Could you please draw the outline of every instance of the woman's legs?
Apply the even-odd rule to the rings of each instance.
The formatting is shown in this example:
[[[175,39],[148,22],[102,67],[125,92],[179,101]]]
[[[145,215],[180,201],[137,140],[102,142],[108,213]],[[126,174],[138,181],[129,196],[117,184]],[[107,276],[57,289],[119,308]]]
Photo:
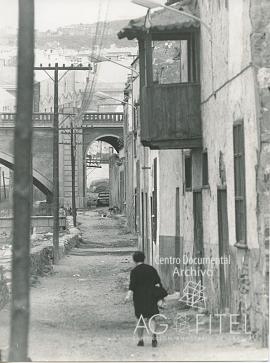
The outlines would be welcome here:
[[[143,337],[144,327],[139,327],[137,330],[138,339],[141,340]]]
[[[152,334],[152,347],[156,347],[157,346],[157,342],[156,329],[157,323],[155,319],[156,318],[151,318],[151,321],[149,327]],[[143,337],[145,326],[143,326],[137,325],[138,347],[139,346],[144,346]],[[138,319],[138,324],[140,323],[140,319]],[[144,319],[148,321],[150,320],[148,319]]]
[[[156,329],[157,323],[154,317],[153,319],[152,317],[151,321],[150,326],[152,334],[152,347],[156,347],[157,345],[157,337],[155,331],[156,333]]]
[[[141,321],[139,320],[142,318],[139,318],[137,322],[137,325],[136,330],[137,328],[138,344],[136,345],[140,346],[144,346],[143,336],[144,330],[144,326],[140,326]]]

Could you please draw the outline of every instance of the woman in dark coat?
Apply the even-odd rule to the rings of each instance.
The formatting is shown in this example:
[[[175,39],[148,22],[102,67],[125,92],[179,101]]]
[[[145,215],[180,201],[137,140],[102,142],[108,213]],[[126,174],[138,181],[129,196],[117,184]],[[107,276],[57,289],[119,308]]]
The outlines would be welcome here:
[[[144,319],[148,319],[157,314],[159,314],[159,310],[157,304],[158,301],[156,299],[153,292],[155,286],[162,286],[160,278],[155,268],[149,265],[144,263],[145,257],[144,252],[138,251],[133,254],[133,259],[136,265],[136,267],[131,271],[130,275],[130,279],[129,290],[127,295],[125,301],[129,301],[133,293],[133,300],[136,318],[140,319],[141,315]],[[143,336],[143,332],[144,328],[138,328],[138,337],[139,339],[138,346],[144,346]],[[152,346],[155,347],[157,346],[156,334],[153,334],[152,341]],[[155,322],[154,317],[151,321],[151,326],[154,332],[155,330]]]

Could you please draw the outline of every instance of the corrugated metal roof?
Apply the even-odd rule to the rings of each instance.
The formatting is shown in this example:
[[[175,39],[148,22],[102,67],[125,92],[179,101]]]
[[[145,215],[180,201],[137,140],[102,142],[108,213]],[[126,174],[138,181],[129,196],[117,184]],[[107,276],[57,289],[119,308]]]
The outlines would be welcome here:
[[[150,20],[151,21],[150,30],[151,33],[168,32],[177,32],[195,30],[199,29],[200,25],[199,21],[193,19],[179,13],[173,12],[167,9],[163,9],[151,13]],[[145,21],[145,17],[141,17],[136,19],[130,20],[127,26],[122,29],[118,34],[119,39],[126,38],[131,40],[141,35],[146,32]]]

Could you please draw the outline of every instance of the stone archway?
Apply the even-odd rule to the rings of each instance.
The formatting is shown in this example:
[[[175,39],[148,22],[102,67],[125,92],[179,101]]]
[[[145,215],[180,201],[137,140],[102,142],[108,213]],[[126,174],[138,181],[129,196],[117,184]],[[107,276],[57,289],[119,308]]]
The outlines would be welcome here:
[[[123,144],[123,140],[122,136],[118,135],[108,134],[104,134],[106,135],[98,136],[94,139],[85,147],[84,160],[86,160],[87,156],[87,155],[91,154],[90,150],[92,145],[95,143],[100,141],[106,143],[111,146],[112,146],[116,153],[118,154]],[[87,162],[84,162],[84,194],[86,197],[86,192],[88,183],[88,179],[89,175],[87,171],[87,165],[86,167]],[[106,164],[105,166],[104,165],[106,171]],[[104,161],[103,163],[100,165],[103,165]],[[107,164],[107,162],[104,163]],[[103,177],[104,176],[100,177],[103,178]]]
[[[122,139],[121,137],[109,136],[106,136],[102,137],[95,141],[103,141],[109,144],[119,153],[121,147]]]
[[[90,147],[94,142],[101,141],[105,142],[109,144],[115,149],[117,153],[119,153],[121,146],[122,140],[123,140],[121,136],[110,134],[105,134],[107,135],[98,136],[89,143],[84,149],[84,155],[86,156],[87,153]]]
[[[119,141],[123,138],[123,127],[107,128],[103,128],[99,127],[101,128],[88,128],[83,130],[83,155],[85,156],[90,145],[94,142],[100,140],[100,141],[104,141],[110,144],[114,147],[118,153],[121,146],[119,145],[121,145]]]

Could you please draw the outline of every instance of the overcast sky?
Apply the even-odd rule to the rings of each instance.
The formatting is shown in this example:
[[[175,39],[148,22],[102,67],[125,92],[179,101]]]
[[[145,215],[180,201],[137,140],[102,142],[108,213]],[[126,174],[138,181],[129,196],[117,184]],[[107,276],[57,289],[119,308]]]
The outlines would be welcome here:
[[[99,20],[104,21],[108,5],[108,20],[125,19],[132,19],[146,14],[146,9],[140,6],[131,3],[131,0],[35,0],[35,28],[39,30],[55,29],[58,27],[71,24],[84,23],[95,23],[98,19],[99,8],[101,11],[101,16]],[[19,0],[0,0],[0,28],[9,26],[17,28],[17,23],[18,12],[17,5]]]

